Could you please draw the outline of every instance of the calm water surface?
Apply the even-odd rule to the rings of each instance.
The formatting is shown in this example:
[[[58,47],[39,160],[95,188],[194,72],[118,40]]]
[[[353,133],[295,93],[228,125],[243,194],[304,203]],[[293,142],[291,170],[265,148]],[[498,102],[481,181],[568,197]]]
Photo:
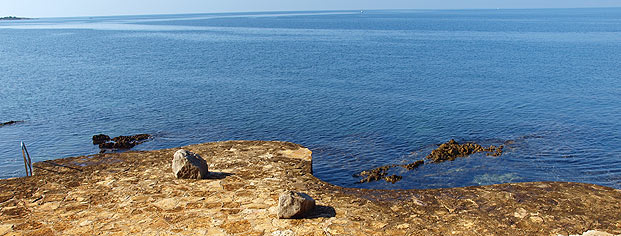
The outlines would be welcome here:
[[[0,121],[25,120],[22,124],[0,127],[0,179],[24,175],[19,142],[26,142],[35,161],[97,153],[99,149],[91,144],[91,136],[100,132],[113,136],[140,133],[154,134],[155,139],[134,148],[140,150],[167,148],[204,142],[239,139],[292,141],[307,146],[313,151],[315,176],[339,186],[370,188],[434,188],[530,181],[569,181],[593,183],[621,189],[621,8],[599,9],[420,11],[298,12],[63,18],[0,22]],[[392,171],[405,177],[396,184],[381,182],[355,185],[354,173],[381,165],[407,163],[423,158],[438,144],[452,139],[498,145],[507,140],[515,140],[500,158],[477,155],[451,162],[425,165],[412,171],[397,168]]]

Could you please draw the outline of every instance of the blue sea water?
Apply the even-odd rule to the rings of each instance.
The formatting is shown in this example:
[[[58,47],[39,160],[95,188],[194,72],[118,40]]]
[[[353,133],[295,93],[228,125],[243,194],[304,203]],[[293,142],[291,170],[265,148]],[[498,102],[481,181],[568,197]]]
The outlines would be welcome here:
[[[387,189],[434,188],[531,181],[567,181],[593,183],[621,189],[621,8],[599,9],[388,11],[283,12],[55,18],[21,21],[0,21],[0,121],[25,120],[22,124],[0,127],[0,179],[25,175],[19,141],[25,141],[35,161],[98,153],[99,149],[91,144],[91,135],[103,133],[113,136],[146,133],[154,134],[154,139],[135,148],[140,151],[222,140],[282,140],[302,144],[312,150],[314,175],[339,186]],[[361,184],[351,174],[382,165],[408,163],[424,158],[436,145],[451,139],[498,145],[507,140],[515,140],[499,158],[479,154],[449,162],[425,165],[413,171],[397,168],[391,171],[405,177],[398,183],[377,182]]]

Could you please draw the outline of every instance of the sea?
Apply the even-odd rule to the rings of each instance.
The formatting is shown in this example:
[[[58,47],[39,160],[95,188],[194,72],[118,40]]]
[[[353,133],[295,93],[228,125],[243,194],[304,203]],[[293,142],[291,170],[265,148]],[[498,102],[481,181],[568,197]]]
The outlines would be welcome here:
[[[18,119],[25,122],[0,127],[0,178],[26,176],[20,145],[24,141],[34,162],[99,153],[99,148],[92,144],[91,136],[102,133],[112,136],[146,133],[154,135],[151,140],[137,146],[133,150],[151,150],[224,140],[280,140],[301,144],[313,151],[313,174],[322,180],[343,187],[375,189],[429,189],[537,181],[554,181],[591,183],[621,189],[621,8],[593,8],[589,9],[380,10],[290,12],[268,12],[51,18],[0,22],[0,123]],[[501,157],[487,156],[481,153],[440,163],[428,162],[415,170],[393,167],[389,172],[404,178],[395,184],[384,181],[360,183],[356,173],[384,165],[405,164],[423,159],[440,144],[451,139],[461,142],[475,142],[484,146],[505,144]]]

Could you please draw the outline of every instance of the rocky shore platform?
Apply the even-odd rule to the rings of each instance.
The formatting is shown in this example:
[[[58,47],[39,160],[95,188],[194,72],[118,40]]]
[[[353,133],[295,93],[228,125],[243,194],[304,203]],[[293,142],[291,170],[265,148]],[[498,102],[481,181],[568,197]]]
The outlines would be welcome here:
[[[200,180],[178,179],[172,174],[171,163],[173,155],[179,148],[150,151],[134,151],[122,153],[109,153],[39,162],[34,164],[35,176],[0,180],[0,235],[576,235],[580,235],[590,230],[598,230],[600,235],[621,234],[621,190],[589,184],[558,182],[520,183],[445,189],[413,190],[368,190],[337,187],[313,177],[311,151],[297,144],[271,141],[229,141],[193,145],[182,147],[203,157],[209,165],[209,178]],[[303,192],[315,199],[317,205],[311,215],[301,219],[279,219],[277,215],[279,194],[285,190]]]

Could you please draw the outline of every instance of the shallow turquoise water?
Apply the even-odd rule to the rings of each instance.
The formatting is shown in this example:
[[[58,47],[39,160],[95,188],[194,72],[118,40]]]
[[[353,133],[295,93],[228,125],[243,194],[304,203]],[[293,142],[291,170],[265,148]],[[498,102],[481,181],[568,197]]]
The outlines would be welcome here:
[[[341,186],[371,188],[436,188],[525,181],[569,181],[593,183],[621,188],[621,43],[621,8],[599,9],[419,11],[313,12],[297,12],[60,18],[0,23],[0,121],[25,120],[23,124],[0,127],[0,178],[22,176],[23,170],[19,141],[25,141],[35,161],[97,153],[98,149],[90,143],[92,134],[105,133],[113,136],[140,133],[154,133],[155,139],[134,148],[140,150],[166,148],[211,141],[238,139],[291,141],[307,146],[313,151],[315,176]],[[380,182],[359,185],[351,175],[359,171],[387,164],[409,163],[422,158],[438,144],[452,139],[498,145],[509,139],[515,140],[501,157],[473,156],[446,163],[425,165],[414,171],[395,169],[405,179],[395,184]]]

